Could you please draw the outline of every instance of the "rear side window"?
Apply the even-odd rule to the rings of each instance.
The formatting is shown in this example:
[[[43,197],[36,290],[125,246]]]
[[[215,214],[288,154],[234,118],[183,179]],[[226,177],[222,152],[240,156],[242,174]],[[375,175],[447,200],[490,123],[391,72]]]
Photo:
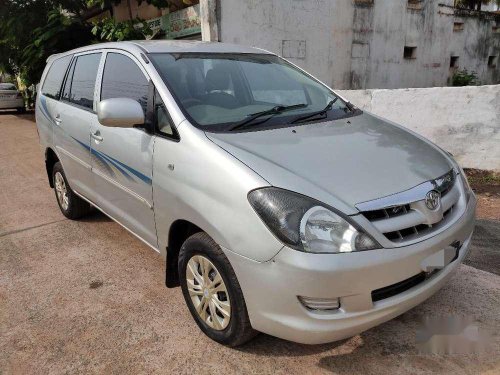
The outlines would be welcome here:
[[[54,61],[49,69],[41,90],[42,94],[48,97],[55,99],[59,99],[62,83],[65,74],[68,66],[71,60],[72,56],[70,55],[58,59]]]
[[[139,102],[146,114],[148,91],[148,80],[135,62],[127,56],[116,53],[108,53],[106,59],[102,81],[101,100],[113,98],[130,98]]]
[[[75,104],[91,110],[93,109],[93,102],[96,78],[101,56],[101,53],[78,56],[72,65],[64,90],[63,99]]]

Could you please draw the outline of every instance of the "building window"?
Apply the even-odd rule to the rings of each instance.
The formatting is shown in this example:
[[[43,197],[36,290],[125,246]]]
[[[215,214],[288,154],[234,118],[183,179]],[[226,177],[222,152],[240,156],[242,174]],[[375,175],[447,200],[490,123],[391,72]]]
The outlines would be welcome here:
[[[459,56],[451,56],[450,59],[450,68],[458,68],[458,64]]]
[[[423,8],[423,4],[424,4],[423,0],[408,0],[407,3],[407,8],[410,10],[422,10]]]
[[[417,47],[405,46],[404,49],[404,59],[416,59],[416,53]]]
[[[491,68],[496,68],[497,64],[497,60],[498,56],[489,56],[488,59],[488,67]]]
[[[368,6],[373,6],[374,4],[374,0],[354,0],[354,5],[359,7]]]
[[[462,22],[454,22],[453,29],[454,32],[460,32],[464,30],[464,23]]]

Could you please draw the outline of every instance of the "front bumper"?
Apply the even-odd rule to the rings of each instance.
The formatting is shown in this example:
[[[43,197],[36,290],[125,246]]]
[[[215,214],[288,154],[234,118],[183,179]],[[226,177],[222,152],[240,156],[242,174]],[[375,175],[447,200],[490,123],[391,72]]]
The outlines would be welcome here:
[[[21,98],[17,99],[0,99],[0,109],[12,109],[23,108],[24,106],[24,100]]]
[[[254,329],[278,337],[292,341],[308,344],[319,344],[350,337],[399,315],[424,301],[440,289],[465,257],[468,252],[475,220],[476,199],[472,194],[464,214],[448,229],[429,239],[409,246],[344,254],[309,254],[284,247],[272,260],[262,263],[256,262],[224,249],[235,271],[244,295],[251,323]],[[455,260],[417,285],[394,296],[373,302],[372,291],[398,283],[422,272],[424,260],[459,240],[462,245]],[[320,312],[306,309],[299,301],[297,296],[320,298],[340,298],[341,308],[330,312]]]

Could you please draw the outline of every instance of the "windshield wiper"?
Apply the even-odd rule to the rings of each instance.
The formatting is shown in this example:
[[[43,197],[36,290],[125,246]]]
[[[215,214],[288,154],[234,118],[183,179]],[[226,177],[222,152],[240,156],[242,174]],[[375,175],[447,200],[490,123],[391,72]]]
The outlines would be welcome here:
[[[302,122],[320,115],[324,115],[333,108],[333,104],[338,100],[338,96],[330,101],[324,109],[302,116],[299,117],[290,122],[292,123],[291,124]]]
[[[229,130],[231,131],[242,128],[251,123],[256,119],[268,115],[273,115],[277,114],[294,109],[307,107],[307,104],[301,103],[303,104],[285,105],[279,105],[267,110],[247,115],[248,118],[246,118],[238,123],[232,126]],[[259,124],[264,122],[273,116],[270,117],[258,123]]]

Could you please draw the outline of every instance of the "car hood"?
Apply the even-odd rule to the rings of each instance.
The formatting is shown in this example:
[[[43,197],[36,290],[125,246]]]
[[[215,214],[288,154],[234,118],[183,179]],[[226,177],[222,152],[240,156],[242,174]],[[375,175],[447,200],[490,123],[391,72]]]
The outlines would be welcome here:
[[[441,176],[453,168],[443,152],[431,143],[401,127],[370,114],[362,114],[344,119],[269,130],[227,133],[206,133],[208,138],[247,165],[272,185],[294,191],[312,197],[343,211],[347,214],[356,214],[355,204],[383,197],[409,189],[421,183]]]

